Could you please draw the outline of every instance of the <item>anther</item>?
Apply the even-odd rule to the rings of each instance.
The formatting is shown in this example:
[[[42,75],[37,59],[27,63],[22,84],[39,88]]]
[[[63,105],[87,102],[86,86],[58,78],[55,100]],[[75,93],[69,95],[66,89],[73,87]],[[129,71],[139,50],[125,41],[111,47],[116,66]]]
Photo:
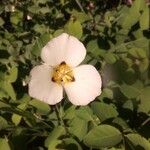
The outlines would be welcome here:
[[[51,79],[53,82],[56,82],[53,76]]]
[[[64,65],[67,63],[64,61],[63,61],[59,64]]]
[[[72,76],[71,81],[74,82],[75,80],[74,76],[73,78]]]

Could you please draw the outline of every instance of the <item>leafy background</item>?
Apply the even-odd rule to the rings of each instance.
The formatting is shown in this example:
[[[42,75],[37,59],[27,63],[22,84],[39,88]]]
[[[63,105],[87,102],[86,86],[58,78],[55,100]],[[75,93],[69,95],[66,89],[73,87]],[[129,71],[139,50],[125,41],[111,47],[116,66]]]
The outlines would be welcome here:
[[[0,150],[53,150],[57,149],[76,150],[94,150],[98,149],[103,150],[150,150],[150,65],[149,61],[150,57],[149,38],[150,38],[149,29],[149,8],[148,1],[142,0],[134,0],[132,5],[128,4],[127,1],[99,0],[88,0],[1,0],[0,5]],[[40,56],[41,49],[49,40],[64,32],[75,36],[83,42],[87,49],[87,55],[84,63],[88,63],[94,65],[99,71],[103,80],[103,85],[102,94],[93,102],[90,105],[82,107],[75,107],[65,99],[62,103],[55,106],[50,106],[28,96],[28,91],[29,73],[34,66],[41,63]]]

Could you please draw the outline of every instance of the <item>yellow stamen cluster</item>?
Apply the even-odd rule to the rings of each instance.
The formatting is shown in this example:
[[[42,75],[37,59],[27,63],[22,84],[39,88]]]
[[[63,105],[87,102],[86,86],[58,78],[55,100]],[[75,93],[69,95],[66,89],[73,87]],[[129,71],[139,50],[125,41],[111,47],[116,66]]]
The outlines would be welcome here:
[[[55,67],[52,75],[52,81],[58,83],[59,84],[63,83],[67,83],[75,81],[73,74],[73,72],[70,66],[68,65],[64,62],[61,63],[61,64]]]

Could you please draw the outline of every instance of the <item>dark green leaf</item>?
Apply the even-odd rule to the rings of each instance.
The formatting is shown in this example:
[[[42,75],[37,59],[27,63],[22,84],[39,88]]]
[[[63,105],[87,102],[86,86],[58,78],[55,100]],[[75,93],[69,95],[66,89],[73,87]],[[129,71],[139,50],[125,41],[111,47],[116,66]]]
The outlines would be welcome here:
[[[75,149],[80,150],[82,150],[82,148],[77,141],[72,138],[67,138],[62,141],[64,142],[66,146],[65,149],[67,150],[71,149],[72,150],[77,150]]]
[[[17,114],[13,114],[12,117],[12,121],[16,126],[21,122],[22,116]],[[18,104],[17,108],[24,111],[26,109],[27,105],[26,103],[23,103],[19,105]]]
[[[70,127],[69,128],[69,132],[74,135],[80,140],[82,140],[85,135],[86,135],[87,131],[87,121],[84,120],[77,117],[73,119],[69,125]]]
[[[150,148],[150,142],[140,135],[139,134],[131,133],[125,136],[130,140],[128,141],[132,141],[131,142],[135,147],[136,148],[140,147],[144,149],[145,150],[149,150]]]
[[[94,113],[95,115],[96,113],[97,117],[101,120],[99,121],[103,121],[107,119],[117,117],[118,115],[118,113],[116,109],[113,105],[107,104],[100,102],[93,102],[91,106]]]
[[[120,88],[121,92],[127,97],[130,98],[135,98],[140,95],[140,90],[133,86],[129,85],[128,85],[124,83],[124,85],[123,83]]]
[[[45,141],[45,146],[49,149],[47,150],[56,149],[56,146],[61,143],[61,140],[58,139],[59,137],[65,134],[65,130],[64,127],[60,126],[56,127],[50,134],[49,132],[49,135]]]
[[[50,106],[47,104],[41,101],[34,99],[32,100],[28,103],[37,109],[37,113],[46,114],[48,114],[50,111]]]
[[[122,138],[122,136],[119,130],[109,125],[101,125],[99,126],[98,126],[94,128],[86,135],[84,139],[84,143],[88,146],[94,148],[101,148],[110,147],[114,146],[120,142],[121,142]]]

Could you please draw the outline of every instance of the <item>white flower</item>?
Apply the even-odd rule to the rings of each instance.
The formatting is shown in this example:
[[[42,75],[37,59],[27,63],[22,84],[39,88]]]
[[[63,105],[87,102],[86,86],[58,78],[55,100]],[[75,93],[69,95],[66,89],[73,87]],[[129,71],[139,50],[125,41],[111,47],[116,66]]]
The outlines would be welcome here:
[[[91,65],[84,65],[78,66],[84,59],[86,54],[86,50],[83,44],[76,38],[65,33],[64,33],[59,36],[55,38],[48,42],[44,48],[43,48],[41,53],[41,57],[45,64],[34,67],[31,71],[31,79],[29,83],[29,94],[30,96],[52,105],[53,105],[59,102],[63,99],[63,89],[65,90],[69,100],[75,105],[86,105],[92,101],[98,96],[100,95],[101,91],[101,78],[97,70]]]

